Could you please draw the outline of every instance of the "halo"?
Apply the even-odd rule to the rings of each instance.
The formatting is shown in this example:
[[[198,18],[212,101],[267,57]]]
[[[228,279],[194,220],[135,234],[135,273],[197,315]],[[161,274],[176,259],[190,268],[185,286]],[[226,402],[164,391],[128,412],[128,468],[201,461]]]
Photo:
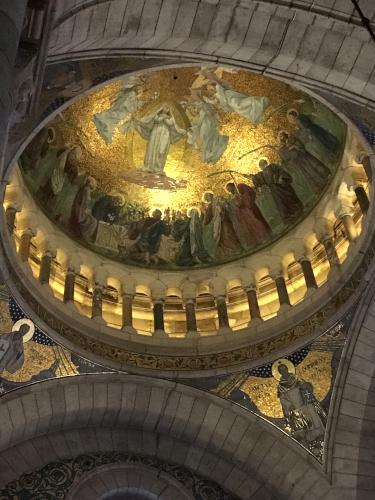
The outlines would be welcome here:
[[[295,366],[290,360],[283,358],[276,360],[272,365],[272,373],[273,377],[277,380],[281,380],[281,375],[278,370],[278,367],[282,364],[286,365],[288,367],[288,371],[293,374],[295,374]]]
[[[51,144],[52,143],[56,140],[56,133],[55,128],[50,126],[47,130],[48,133],[51,133],[51,137],[48,137],[47,139],[47,143]]]
[[[288,131],[286,130],[280,130],[277,135],[278,139],[280,138],[281,134],[285,134],[289,137],[290,135]]]
[[[287,111],[287,115],[288,115],[292,112],[297,113],[297,115],[299,114],[298,110],[295,108],[289,108]]]
[[[24,324],[26,324],[30,327],[28,333],[23,336],[23,343],[25,343],[29,341],[32,337],[35,331],[35,326],[33,322],[29,319],[25,318],[23,318],[14,323],[12,327],[12,332],[18,331],[20,327]]]
[[[190,206],[187,211],[188,218],[189,217],[191,217],[191,212],[194,210],[196,210],[200,216],[201,212],[200,210],[199,207],[195,206]]]

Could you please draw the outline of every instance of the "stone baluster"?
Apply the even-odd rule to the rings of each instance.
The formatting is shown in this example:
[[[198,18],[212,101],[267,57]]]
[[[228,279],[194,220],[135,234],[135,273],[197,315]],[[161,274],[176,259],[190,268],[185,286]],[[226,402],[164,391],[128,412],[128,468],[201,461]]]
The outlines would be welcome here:
[[[28,228],[22,234],[20,238],[19,247],[18,251],[21,261],[26,262],[28,261],[30,253],[31,240],[35,235],[34,231],[32,229]]]
[[[233,332],[229,325],[229,321],[226,300],[226,295],[216,295],[215,300],[217,309],[219,326],[218,331],[218,335]]]
[[[306,285],[308,291],[318,288],[312,265],[310,258],[304,255],[297,261],[300,263],[304,277]]]
[[[271,274],[271,278],[274,279],[276,286],[278,296],[280,305],[280,310],[291,307],[291,305],[284,275],[284,271],[279,271]]]
[[[260,321],[263,321],[261,316],[259,304],[257,294],[257,288],[254,284],[244,287],[245,294],[246,292],[249,307],[250,315],[250,320],[249,325],[253,324]]]
[[[353,241],[357,238],[358,234],[353,218],[351,214],[352,213],[345,213],[340,216],[340,217],[342,221],[344,228],[346,236],[349,241]]]
[[[357,185],[354,190],[361,210],[363,214],[367,213],[370,204],[369,199],[365,190],[362,185]]]
[[[56,254],[51,250],[46,250],[43,255],[41,259],[39,271],[39,282],[42,284],[49,284],[49,282],[51,271],[53,258],[54,258]]]
[[[154,331],[153,335],[156,337],[168,337],[165,331],[164,320],[164,307],[166,291],[166,287],[163,283],[159,281],[155,281],[150,285],[153,307],[154,327]]]
[[[15,227],[15,225],[16,215],[18,211],[15,207],[11,206],[8,206],[5,212],[6,223],[8,228],[9,234],[12,235],[14,231]]]
[[[330,265],[330,272],[331,272],[340,267],[340,261],[338,256],[336,250],[334,243],[334,239],[332,235],[327,235],[323,237],[320,240],[323,245]]]
[[[75,302],[74,301],[74,293],[75,287],[76,273],[74,268],[68,266],[65,277],[64,289],[64,293],[63,300],[66,304]]]
[[[185,298],[184,301],[185,312],[186,314],[187,337],[195,337],[199,336],[197,328],[196,311],[196,300],[192,298]]]
[[[227,306],[226,301],[226,281],[220,276],[213,278],[212,282],[213,292],[217,310],[219,327],[217,333],[219,335],[230,333],[232,333],[232,329],[230,328],[229,321]]]
[[[153,306],[154,328],[154,337],[163,337],[167,336],[164,327],[164,305],[165,299],[160,297],[153,300]]]
[[[196,312],[196,297],[197,289],[196,284],[186,279],[181,285],[182,296],[186,317],[186,336],[191,338],[199,336],[197,325]]]
[[[103,313],[103,295],[104,289],[105,287],[101,284],[97,282],[94,282],[93,286],[92,297],[92,313],[91,315],[92,319],[98,322],[103,322],[102,311]]]
[[[122,331],[129,333],[137,333],[133,326],[133,311],[132,306],[133,308],[134,293],[124,292],[122,296]]]

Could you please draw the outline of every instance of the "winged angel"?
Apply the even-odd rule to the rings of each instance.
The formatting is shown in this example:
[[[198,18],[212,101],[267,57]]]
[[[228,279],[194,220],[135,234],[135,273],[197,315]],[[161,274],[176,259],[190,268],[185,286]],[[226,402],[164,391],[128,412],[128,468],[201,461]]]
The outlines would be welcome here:
[[[233,90],[222,78],[223,69],[218,68],[211,72],[203,67],[197,74],[190,90],[190,95],[177,105],[185,114],[185,122],[190,125],[185,128],[180,128],[174,115],[176,107],[163,103],[149,115],[137,118],[134,112],[141,111],[142,105],[140,99],[143,81],[136,77],[129,78],[126,82],[109,109],[93,116],[98,133],[107,144],[111,144],[113,132],[117,127],[123,134],[131,129],[136,131],[147,143],[142,169],[143,175],[148,174],[160,180],[165,175],[164,170],[171,144],[185,139],[189,145],[200,151],[204,162],[213,164],[219,161],[226,149],[229,137],[220,133],[219,128],[218,109],[229,112],[233,112],[245,117],[256,127],[262,120],[266,109],[269,105],[269,98],[261,96],[249,96]],[[153,186],[162,189],[171,188],[170,184],[162,181]]]

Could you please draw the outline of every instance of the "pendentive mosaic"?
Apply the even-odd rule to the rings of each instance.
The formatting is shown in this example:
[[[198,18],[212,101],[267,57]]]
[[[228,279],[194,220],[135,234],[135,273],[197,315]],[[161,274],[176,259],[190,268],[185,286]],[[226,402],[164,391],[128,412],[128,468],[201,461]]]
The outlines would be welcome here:
[[[232,401],[261,416],[296,440],[322,462],[324,458],[325,431],[333,387],[343,348],[346,341],[353,311],[349,311],[344,318],[315,340],[303,348],[254,369],[219,377],[203,377],[194,381],[186,379],[182,382]],[[8,298],[4,292],[0,305],[1,310],[0,337],[0,392],[3,394],[28,384],[48,379],[87,373],[102,373],[115,371],[89,361],[62,347],[41,331],[27,318],[13,298]]]

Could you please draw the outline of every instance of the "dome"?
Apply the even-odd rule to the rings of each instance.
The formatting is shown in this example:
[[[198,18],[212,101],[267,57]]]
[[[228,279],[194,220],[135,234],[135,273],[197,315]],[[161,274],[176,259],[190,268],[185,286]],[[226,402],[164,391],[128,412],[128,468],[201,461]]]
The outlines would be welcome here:
[[[29,192],[50,220],[76,242],[105,257],[125,264],[149,269],[176,270],[204,268],[225,264],[258,253],[285,236],[311,213],[332,183],[342,160],[347,138],[347,126],[331,109],[307,93],[278,80],[227,67],[182,66],[131,74],[103,86],[61,111],[31,142],[21,157],[22,175]]]
[[[306,90],[269,77],[225,66],[176,65],[130,73],[101,84],[54,110],[20,153],[18,163],[6,191],[5,200],[8,216],[17,223],[13,234],[18,263],[13,251],[8,252],[15,273],[19,268],[25,301],[30,286],[36,288],[30,304],[52,329],[51,336],[69,342],[90,358],[119,366],[185,374],[253,365],[268,352],[300,346],[330,320],[333,301],[346,301],[345,283],[356,269],[358,250],[367,246],[371,234],[366,230],[371,188],[365,143],[353,125],[329,104]]]

